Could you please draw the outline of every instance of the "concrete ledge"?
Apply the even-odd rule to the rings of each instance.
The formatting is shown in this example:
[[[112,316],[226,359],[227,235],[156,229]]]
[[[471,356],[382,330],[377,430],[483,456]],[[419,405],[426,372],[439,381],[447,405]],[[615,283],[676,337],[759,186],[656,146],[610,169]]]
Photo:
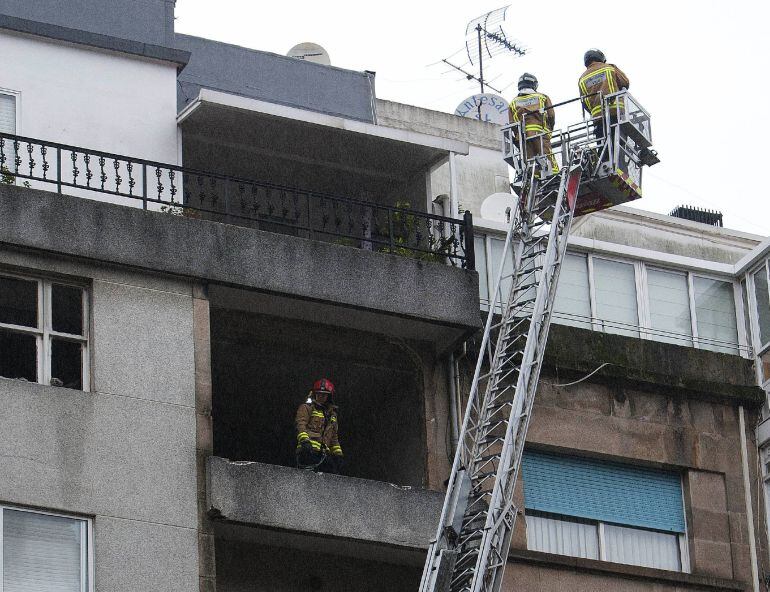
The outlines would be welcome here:
[[[746,583],[737,581],[650,568],[553,554],[520,549],[514,549],[509,552],[509,563],[526,563],[556,570],[566,569],[588,573],[604,574],[625,579],[647,580],[656,583],[674,585],[680,587],[725,591],[740,590],[746,590]]]
[[[583,375],[593,371],[603,363],[610,363],[595,374],[594,378],[624,379],[643,386],[647,384],[653,385],[659,392],[661,385],[690,391],[702,397],[722,400],[730,400],[750,406],[761,406],[765,399],[764,393],[756,384],[752,361],[737,356],[655,341],[598,332],[554,323],[551,327],[544,365],[560,371],[573,370]]]
[[[175,63],[180,71],[188,62],[190,58],[190,52],[178,49],[144,43],[86,31],[79,30],[41,22],[18,18],[0,14],[0,29],[44,37],[50,39],[71,43],[148,58]]]
[[[241,227],[182,217],[21,187],[0,185],[0,244],[99,261],[205,281],[216,284],[386,314],[469,331],[480,327],[477,273],[439,264]]]
[[[218,457],[209,457],[207,469],[207,504],[209,512],[226,521],[289,531],[410,548],[425,549],[434,533],[443,502],[443,493],[424,490],[403,488],[386,483],[252,462],[234,462]]]

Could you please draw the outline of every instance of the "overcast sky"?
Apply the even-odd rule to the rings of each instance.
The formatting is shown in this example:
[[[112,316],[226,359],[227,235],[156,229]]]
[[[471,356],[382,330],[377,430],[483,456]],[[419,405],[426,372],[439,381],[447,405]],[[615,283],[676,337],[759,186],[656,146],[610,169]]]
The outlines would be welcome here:
[[[663,214],[682,203],[723,211],[726,227],[770,236],[770,191],[764,175],[770,166],[765,148],[770,140],[767,100],[770,87],[770,35],[766,32],[770,9],[765,1],[736,0],[729,2],[682,0],[635,2],[582,2],[554,0],[537,5],[531,2],[511,4],[504,30],[529,49],[524,58],[500,57],[494,61],[500,87],[510,83],[526,70],[538,75],[541,90],[557,102],[578,96],[576,80],[583,71],[582,56],[586,48],[597,46],[630,77],[632,94],[651,112],[654,144],[663,162],[644,171],[644,198],[633,205]],[[250,0],[176,0],[176,31],[284,55],[297,42],[316,41],[329,52],[333,65],[351,69],[376,71],[377,97],[452,113],[459,103],[479,87],[433,63],[464,48],[466,22],[485,12],[503,6],[505,0],[423,0],[378,2],[323,0],[266,3]],[[577,110],[557,114],[557,128],[580,118]],[[509,100],[515,88],[510,85],[502,94]],[[454,57],[461,63],[468,58],[461,52]]]

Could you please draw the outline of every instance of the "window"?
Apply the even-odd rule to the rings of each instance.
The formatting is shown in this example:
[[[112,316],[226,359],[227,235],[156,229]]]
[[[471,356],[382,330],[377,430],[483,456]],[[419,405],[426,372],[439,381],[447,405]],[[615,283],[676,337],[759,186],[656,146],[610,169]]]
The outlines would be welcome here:
[[[479,275],[479,281],[480,299],[483,310],[488,310],[490,299],[490,289],[488,285],[487,263],[486,258],[486,237],[478,235],[474,237],[474,250],[477,263],[476,267]]]
[[[8,94],[0,91],[0,134],[17,134],[16,117],[16,96],[12,94]],[[0,173],[6,173],[14,170],[16,166],[15,159],[15,154],[11,139],[6,139],[0,146]],[[0,179],[2,181],[8,182],[7,176]]]
[[[770,341],[770,291],[768,287],[767,266],[763,265],[759,270],[753,273],[754,293],[758,316],[758,322],[759,340],[762,347]]]
[[[554,320],[560,323],[590,329],[591,308],[588,270],[587,265],[587,259],[586,255],[567,253],[562,264],[554,307]]]
[[[603,330],[624,335],[639,336],[638,326],[639,322],[634,264],[614,261],[593,257],[594,282],[595,286],[596,316]]]
[[[522,461],[528,548],[537,551],[678,571],[689,571],[682,497],[681,476],[677,473],[527,450]]]
[[[672,272],[654,269],[647,269],[647,284],[650,313],[650,327],[656,331],[653,335],[653,339],[683,345],[692,345],[692,324],[689,297],[687,274],[678,272]]]
[[[737,346],[738,338],[733,283],[695,276],[693,280],[693,285],[698,341],[704,348],[727,353],[737,353]]]
[[[89,584],[89,524],[87,520],[67,517],[0,506],[0,550],[2,554],[0,564],[0,588],[5,592],[49,591],[64,592],[87,592]]]
[[[13,95],[0,92],[0,133],[16,134],[16,97]]]
[[[87,356],[87,304],[86,291],[81,287],[52,281],[0,274],[0,377],[23,380],[77,389],[88,389]]]
[[[489,251],[491,259],[490,264],[490,269],[492,292],[494,290],[500,270],[499,265],[502,258],[505,244],[505,240],[489,238]],[[498,306],[501,312],[510,292],[512,281],[510,277],[502,280],[498,297]],[[513,266],[513,245],[505,261],[502,276],[504,278],[512,273]]]
[[[588,253],[567,252],[562,266],[554,306],[553,322],[605,332],[637,337],[732,354],[748,353],[748,332],[739,327],[738,311],[740,307],[739,285],[735,281],[704,276],[699,272],[661,268],[641,261],[626,261]],[[480,285],[481,308],[487,311],[491,291],[497,278],[496,270],[502,253],[503,239],[478,234],[475,238]],[[758,299],[769,302],[766,273],[762,267],[762,277],[756,280]],[[770,341],[770,304],[762,311],[766,337]],[[508,280],[503,287],[504,299],[511,284]]]

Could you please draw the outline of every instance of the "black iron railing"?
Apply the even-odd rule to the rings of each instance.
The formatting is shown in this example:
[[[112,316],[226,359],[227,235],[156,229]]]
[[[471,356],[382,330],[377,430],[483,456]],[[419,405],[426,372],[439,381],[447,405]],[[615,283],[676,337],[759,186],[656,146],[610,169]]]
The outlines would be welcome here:
[[[473,227],[471,214],[467,211],[461,220],[410,209],[403,201],[391,206],[335,195],[281,186],[266,182],[235,177],[31,138],[0,133],[0,183],[23,183],[36,188],[56,187],[56,192],[105,200],[173,215],[201,218],[410,257],[422,260],[444,262],[474,270]]]

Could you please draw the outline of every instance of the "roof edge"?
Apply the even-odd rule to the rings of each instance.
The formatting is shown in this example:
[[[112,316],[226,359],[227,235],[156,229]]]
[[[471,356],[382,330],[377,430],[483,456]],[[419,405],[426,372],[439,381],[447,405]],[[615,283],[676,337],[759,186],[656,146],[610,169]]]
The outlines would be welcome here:
[[[176,64],[179,70],[186,66],[190,58],[190,52],[174,48],[150,44],[61,26],[4,15],[0,15],[0,29],[13,32],[42,37],[49,39],[142,57]]]

